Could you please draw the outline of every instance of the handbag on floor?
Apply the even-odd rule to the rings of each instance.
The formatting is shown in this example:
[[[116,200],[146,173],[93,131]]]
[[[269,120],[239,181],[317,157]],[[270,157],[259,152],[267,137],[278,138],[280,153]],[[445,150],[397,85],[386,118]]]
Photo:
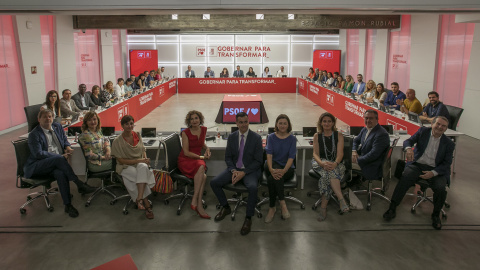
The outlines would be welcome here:
[[[167,193],[171,193],[173,189],[173,182],[171,177],[169,173],[165,171],[161,170],[158,170],[154,169],[153,172],[155,179],[155,184],[153,188],[152,186],[152,191],[154,192],[166,194]]]
[[[349,194],[350,208],[351,209],[359,210],[363,210],[363,205],[362,203],[351,189],[349,189],[348,194]]]

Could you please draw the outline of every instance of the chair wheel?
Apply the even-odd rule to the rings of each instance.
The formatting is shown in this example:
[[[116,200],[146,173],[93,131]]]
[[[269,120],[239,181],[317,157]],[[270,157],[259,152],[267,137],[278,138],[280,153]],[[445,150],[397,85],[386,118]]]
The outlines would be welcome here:
[[[313,205],[312,208],[312,210],[316,210],[317,208],[317,206]]]
[[[310,197],[312,196],[312,193],[311,192],[307,192],[307,196]]]
[[[442,219],[446,220],[447,219],[447,215],[442,213]]]
[[[371,210],[371,205],[367,205],[366,210],[369,211]]]
[[[262,196],[265,197],[269,196],[268,195],[267,192],[263,191],[265,192],[262,192]]]
[[[203,204],[203,208],[206,209],[207,209],[208,205],[207,204]]]
[[[203,195],[206,196],[207,195],[207,191],[203,191]]]
[[[48,213],[49,212],[53,212],[54,211],[54,207],[50,206],[52,207],[47,208]]]
[[[235,217],[233,215],[231,218],[232,221],[235,221]]]
[[[181,210],[177,210],[177,215],[181,215]]]
[[[339,215],[343,215],[345,213],[340,209],[339,208],[338,213]]]
[[[416,209],[414,208],[412,208],[411,211],[411,213],[415,214],[416,213]]]
[[[26,213],[26,209],[22,208],[21,207],[20,212],[21,214],[25,214]]]
[[[114,205],[116,202],[117,201],[114,200],[110,201],[110,205]]]
[[[262,218],[263,215],[260,213],[258,213],[257,216],[258,218]]]
[[[292,196],[292,192],[289,191],[285,194],[288,196]]]
[[[216,208],[218,211],[221,207],[221,205],[217,204],[216,207]]]
[[[445,208],[449,208],[452,206],[448,203],[443,204],[445,205]]]
[[[128,213],[128,210],[124,210],[123,213],[124,215],[128,215],[129,211]]]
[[[236,193],[232,195],[233,198],[237,198],[238,196]]]
[[[27,196],[27,201],[31,200],[33,198],[31,196]]]
[[[85,204],[85,207],[89,207],[90,205],[89,201],[88,203],[87,201]]]
[[[301,209],[305,209],[305,205],[303,203],[300,207]]]
[[[167,205],[169,204],[169,200],[164,200],[164,204]]]

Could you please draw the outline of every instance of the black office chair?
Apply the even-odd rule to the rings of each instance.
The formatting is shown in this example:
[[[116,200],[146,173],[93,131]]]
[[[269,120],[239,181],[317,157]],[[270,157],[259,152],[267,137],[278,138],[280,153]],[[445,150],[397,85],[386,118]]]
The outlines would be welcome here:
[[[450,117],[449,126],[448,128],[454,130],[456,130],[459,120],[464,110],[465,109],[449,105],[445,105],[449,113]]]
[[[244,193],[248,193],[248,190],[243,181],[242,179],[235,184],[230,183],[224,186],[223,189],[231,191],[235,193],[234,197],[226,200],[229,203],[235,204],[235,206],[231,214],[231,220],[233,221],[235,220],[235,216],[237,211],[240,206],[246,206],[247,204],[247,198],[249,197],[244,197],[243,195]],[[256,212],[258,218],[262,218],[262,213],[261,215],[260,209],[257,204],[255,207],[255,214]],[[219,209],[221,208],[220,204],[217,204],[216,208]]]
[[[391,156],[394,148],[398,142],[399,138],[395,138],[391,144],[391,145],[386,151],[384,160],[382,168],[382,175],[383,175],[381,179],[365,179],[361,170],[352,169],[352,172],[362,177],[362,181],[368,181],[368,185],[367,189],[361,190],[355,190],[354,192],[355,194],[362,193],[367,193],[367,206],[366,208],[369,212],[371,209],[371,205],[372,195],[377,196],[389,202],[390,204],[390,199],[384,195],[388,189],[389,185],[389,181],[391,177]],[[381,188],[373,188],[373,181],[375,180],[381,181],[382,185]]]
[[[346,183],[351,181],[352,175],[352,156],[353,140],[353,136],[344,135],[344,153],[343,162],[346,168],[346,171],[344,177]],[[317,180],[317,182],[320,177],[320,175],[312,169],[309,170],[309,176]],[[312,207],[313,210],[316,210],[320,204],[322,198],[319,198]],[[319,194],[318,190],[313,191],[309,191],[307,194],[308,197],[310,197],[314,194]],[[338,205],[339,203],[334,193],[333,192],[331,197]],[[341,189],[347,188],[345,184]],[[344,213],[340,211],[339,213]]]
[[[38,113],[40,112],[40,108],[44,105],[42,104],[35,104],[37,105],[33,105],[24,107],[24,109],[26,116],[28,128],[28,132],[30,132],[39,124],[38,121]]]
[[[176,194],[171,195],[164,200],[164,204],[168,205],[171,199],[180,198],[181,200],[178,206],[177,211],[177,215],[180,215],[183,206],[186,200],[193,197],[193,190],[189,191],[189,187],[194,187],[194,180],[189,178],[185,176],[178,170],[177,165],[178,156],[180,155],[182,148],[179,134],[175,132],[167,137],[161,142],[164,148],[166,164],[165,165],[164,170],[170,173],[171,178],[175,182],[177,186],[184,186],[184,191]],[[204,209],[208,207],[203,199],[202,199]]]
[[[88,167],[89,161],[88,162],[88,157],[85,156],[85,153],[83,147],[79,141],[80,146],[82,153],[85,158],[86,165],[85,172],[85,183],[88,183],[89,178],[97,178],[101,179],[101,183],[100,187],[98,187],[88,199],[85,204],[85,207],[89,207],[91,203],[91,202],[95,196],[101,193],[105,193],[109,195],[114,199],[117,197],[109,188],[114,187],[118,187],[118,185],[115,185],[105,186],[105,180],[109,178],[112,183],[114,180],[115,167],[112,162],[112,168],[109,169],[104,171],[98,172],[91,172]]]
[[[51,183],[55,181],[54,177],[51,175],[47,175],[43,177],[25,178],[24,175],[23,168],[27,160],[30,155],[30,151],[28,145],[28,139],[20,139],[22,140],[12,141],[15,151],[17,163],[17,171],[16,184],[17,188],[25,189],[26,188],[32,189],[38,187],[42,186],[42,191],[34,192],[27,195],[27,202],[23,204],[20,208],[20,213],[25,215],[26,211],[25,207],[31,203],[35,200],[43,197],[46,205],[49,212],[54,212],[54,207],[50,204],[48,196],[52,194],[56,194],[58,192],[58,188],[51,188]]]
[[[416,183],[420,185],[421,194],[413,194],[417,196],[417,200],[415,204],[413,205],[411,209],[411,213],[415,214],[416,212],[416,208],[422,203],[426,201],[427,201],[433,204],[433,197],[431,196],[427,196],[427,190],[429,187],[428,181],[421,179]],[[447,219],[447,215],[443,208],[442,210],[441,208],[442,219]],[[446,202],[445,201],[445,207],[450,209],[450,205]]]

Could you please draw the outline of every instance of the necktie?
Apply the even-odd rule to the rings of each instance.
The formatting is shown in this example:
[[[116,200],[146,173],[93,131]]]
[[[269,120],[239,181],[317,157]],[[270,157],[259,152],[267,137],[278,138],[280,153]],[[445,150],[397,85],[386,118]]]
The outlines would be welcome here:
[[[244,140],[244,136],[242,133],[239,149],[239,154],[238,159],[236,165],[236,167],[240,169],[241,168],[243,167],[243,160],[244,144],[245,144]]]
[[[55,133],[51,130],[49,130],[50,135],[51,133],[52,139],[52,143],[57,147],[59,154],[63,154],[63,150],[61,145]]]

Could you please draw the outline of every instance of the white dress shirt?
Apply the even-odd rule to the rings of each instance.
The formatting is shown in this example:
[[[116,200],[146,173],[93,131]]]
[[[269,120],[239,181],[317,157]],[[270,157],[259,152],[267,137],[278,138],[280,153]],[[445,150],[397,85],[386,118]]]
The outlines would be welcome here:
[[[435,161],[441,137],[435,138],[431,132],[431,134],[428,143],[423,155],[415,162],[426,165],[433,167],[437,167]],[[431,170],[435,177],[439,174],[434,170]],[[406,150],[412,148],[410,147],[406,147]]]
[[[124,96],[125,92],[124,89],[124,85],[120,86],[118,84],[114,86],[114,90],[117,97],[119,97],[119,98]]]
[[[287,76],[287,74],[285,70],[283,72],[280,70],[278,70],[277,75],[277,77],[282,77],[283,75]]]

